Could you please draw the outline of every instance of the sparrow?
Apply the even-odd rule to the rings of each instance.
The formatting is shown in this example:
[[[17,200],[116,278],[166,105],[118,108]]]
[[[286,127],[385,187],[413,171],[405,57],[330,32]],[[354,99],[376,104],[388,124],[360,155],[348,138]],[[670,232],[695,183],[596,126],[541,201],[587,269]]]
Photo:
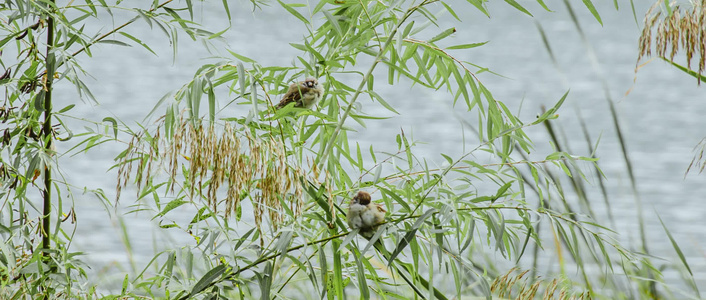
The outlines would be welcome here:
[[[384,209],[382,204],[371,203],[371,198],[369,193],[360,190],[355,197],[351,201],[348,209],[347,218],[347,223],[351,229],[359,229],[359,233],[364,237],[368,239],[372,238],[380,224],[384,223],[384,218],[387,211]]]
[[[305,108],[310,109],[315,103],[319,101],[324,91],[323,86],[318,83],[317,79],[309,76],[306,80],[291,84],[284,96],[277,106],[278,109],[286,106],[291,103],[295,103],[293,107]]]

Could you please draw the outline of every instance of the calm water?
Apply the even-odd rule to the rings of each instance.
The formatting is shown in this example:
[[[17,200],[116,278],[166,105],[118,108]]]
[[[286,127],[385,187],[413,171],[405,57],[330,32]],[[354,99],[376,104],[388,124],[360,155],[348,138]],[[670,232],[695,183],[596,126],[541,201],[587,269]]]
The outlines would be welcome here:
[[[601,136],[597,154],[607,179],[611,203],[621,237],[629,246],[639,239],[635,203],[600,81],[604,77],[616,104],[643,204],[652,254],[677,259],[656,216],[657,211],[681,246],[699,282],[705,283],[706,209],[703,199],[706,194],[705,175],[691,174],[685,178],[684,173],[693,156],[692,149],[704,135],[706,108],[703,88],[699,90],[694,79],[660,61],[654,61],[635,74],[639,28],[635,23],[627,0],[617,12],[611,4],[598,5],[605,26],[600,26],[580,2],[575,2],[575,10],[599,61],[598,71],[591,63],[565,7],[559,4],[552,5],[553,13],[543,11],[536,5],[527,6],[536,15],[533,19],[496,0],[490,7],[492,18],[486,18],[466,3],[458,2],[458,12],[465,23],[457,23],[448,14],[440,18],[440,30],[456,26],[457,32],[445,45],[491,41],[483,47],[455,52],[458,58],[483,66],[508,78],[483,73],[478,76],[498,99],[503,101],[525,121],[533,120],[541,105],[551,106],[570,88],[570,95],[559,115],[574,152],[586,155],[586,148],[575,113],[577,108],[586,121],[594,142]],[[107,116],[115,116],[131,126],[141,121],[164,94],[188,82],[196,70],[212,56],[199,44],[181,33],[176,63],[172,64],[171,47],[159,28],[152,30],[142,21],[130,26],[127,32],[147,41],[158,57],[139,47],[128,48],[104,45],[93,48],[93,58],[79,57],[92,78],[85,79],[101,105],[77,105],[73,113],[98,121]],[[442,163],[439,152],[454,155],[461,153],[464,138],[454,114],[464,117],[463,108],[451,108],[452,96],[413,88],[407,80],[393,87],[385,85],[386,73],[384,69],[379,75],[378,92],[402,114],[385,121],[371,122],[351,136],[365,149],[373,142],[378,150],[396,148],[394,138],[401,128],[423,144],[415,152],[431,162]],[[124,215],[134,253],[128,254],[121,240],[120,228],[115,220],[108,220],[105,208],[93,195],[86,194],[75,197],[79,228],[73,245],[76,250],[85,251],[93,266],[128,270],[128,259],[134,259],[139,269],[171,240],[188,241],[189,237],[175,231],[166,236],[150,222],[148,214]],[[232,28],[223,36],[233,51],[257,60],[261,65],[290,65],[300,52],[288,46],[289,42],[301,42],[306,29],[276,4],[254,12],[242,2],[231,6],[233,17]],[[123,149],[107,144],[85,154],[63,160],[63,173],[76,185],[103,189],[110,199],[114,197],[116,171],[106,171],[113,163],[112,158]],[[196,11],[196,21],[206,23],[211,31],[217,32],[225,28],[225,13],[217,7],[204,7]],[[535,160],[552,150],[546,135],[540,127],[527,131],[536,144]],[[70,86],[64,85],[58,94],[56,108],[79,102]],[[553,67],[536,26],[536,19],[545,29],[560,70]],[[364,111],[372,115],[389,115],[381,106],[361,98]],[[132,204],[132,191],[124,191],[120,210]],[[650,5],[636,0],[639,20]],[[475,147],[477,140],[466,131],[466,147]],[[594,209],[601,210],[603,200],[596,191]],[[116,24],[120,24],[129,16],[116,12]]]

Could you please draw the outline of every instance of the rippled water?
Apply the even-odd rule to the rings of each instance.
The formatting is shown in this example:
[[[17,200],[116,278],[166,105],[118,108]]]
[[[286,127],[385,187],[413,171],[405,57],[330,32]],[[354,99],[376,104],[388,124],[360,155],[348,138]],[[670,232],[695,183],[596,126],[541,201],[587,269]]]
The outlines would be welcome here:
[[[599,25],[579,1],[574,8],[599,62],[598,70],[589,60],[586,50],[563,4],[553,4],[551,14],[534,5],[527,6],[537,18],[533,19],[498,1],[490,4],[491,19],[475,11],[469,4],[459,1],[458,13],[465,22],[457,23],[448,14],[440,18],[440,30],[456,26],[457,32],[445,45],[491,41],[483,47],[454,52],[458,58],[483,66],[507,78],[484,73],[478,76],[498,99],[504,102],[524,120],[532,120],[542,105],[551,106],[570,88],[569,97],[560,112],[560,119],[575,153],[586,154],[586,146],[576,118],[576,109],[583,115],[594,142],[601,136],[597,154],[605,174],[618,230],[626,243],[638,241],[638,230],[634,199],[600,80],[606,80],[620,115],[620,120],[644,208],[648,236],[653,254],[677,259],[656,216],[657,212],[679,242],[699,282],[704,283],[706,268],[704,257],[706,215],[704,175],[683,175],[693,156],[692,149],[704,135],[706,108],[703,88],[699,89],[692,78],[660,61],[653,61],[635,74],[639,30],[626,0],[617,12],[611,2],[597,6],[605,26]],[[140,122],[164,94],[185,84],[211,54],[181,33],[176,63],[172,64],[171,47],[161,31],[139,21],[126,31],[144,40],[158,53],[156,57],[140,47],[128,48],[102,44],[93,49],[93,58],[79,57],[81,63],[94,78],[86,81],[101,105],[78,105],[72,112],[94,120],[113,115],[129,125]],[[378,92],[402,114],[387,120],[371,122],[350,137],[360,142],[363,149],[373,142],[378,150],[395,148],[395,134],[403,129],[425,144],[419,146],[417,154],[439,164],[443,162],[438,152],[459,155],[464,141],[456,115],[464,118],[463,107],[451,108],[451,96],[410,87],[410,82],[403,80],[400,85],[386,86],[383,80],[375,86]],[[127,268],[131,254],[139,267],[149,261],[164,242],[173,239],[184,241],[190,238],[174,233],[168,237],[154,227],[147,214],[132,214],[124,216],[134,253],[126,254],[116,221],[108,221],[104,206],[93,195],[77,195],[76,206],[79,228],[72,247],[86,253],[95,267],[117,265]],[[245,2],[231,4],[234,24],[224,35],[232,51],[257,60],[261,65],[290,65],[301,52],[290,47],[288,43],[301,41],[305,33],[303,26],[276,4],[252,12]],[[63,158],[63,173],[76,185],[104,189],[110,199],[114,196],[117,172],[108,170],[121,147],[106,144],[85,154]],[[196,10],[196,22],[205,22],[214,33],[226,27],[225,13],[217,5]],[[546,135],[540,127],[527,131],[536,144],[536,159],[552,150]],[[58,87],[55,108],[80,102],[71,88],[65,84]],[[537,29],[537,21],[546,32],[560,69],[553,66]],[[391,115],[378,105],[363,98],[363,110],[373,115]],[[642,18],[649,4],[636,0],[638,19]],[[129,17],[125,13],[115,12],[117,25]],[[464,139],[467,146],[478,144],[468,132]],[[129,197],[123,197],[122,208],[132,204]],[[602,208],[602,199],[596,192],[595,204]],[[387,78],[383,70],[378,78]]]

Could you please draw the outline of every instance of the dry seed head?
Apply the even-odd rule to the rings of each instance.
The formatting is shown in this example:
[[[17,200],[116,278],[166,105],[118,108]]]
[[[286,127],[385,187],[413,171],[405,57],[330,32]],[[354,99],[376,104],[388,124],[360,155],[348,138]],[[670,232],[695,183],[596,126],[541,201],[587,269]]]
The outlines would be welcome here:
[[[545,290],[542,299],[572,299],[578,296],[582,298],[590,294],[585,293],[577,294],[565,289],[561,289],[558,295],[555,295],[557,289],[560,282],[556,279],[550,281],[542,280],[538,277],[531,280],[528,278],[523,278],[530,270],[526,270],[514,276],[512,275],[520,269],[513,268],[503,275],[496,278],[491,285],[491,292],[501,298],[505,298],[512,299],[512,292],[517,290],[517,295],[513,299],[534,299],[540,287],[544,286]]]
[[[219,204],[224,205],[225,217],[229,217],[231,213],[239,207],[242,193],[248,193],[254,202],[255,220],[259,229],[263,222],[263,217],[268,217],[274,229],[285,220],[285,210],[281,205],[286,203],[295,216],[301,215],[303,190],[301,183],[305,173],[300,168],[294,167],[288,162],[284,144],[280,141],[271,137],[253,137],[246,131],[239,132],[228,123],[220,131],[213,126],[197,125],[180,117],[171,138],[167,141],[162,140],[158,131],[147,145],[151,148],[147,151],[141,151],[137,148],[145,143],[141,134],[133,136],[126,154],[120,163],[117,191],[118,195],[127,182],[131,174],[133,162],[138,161],[138,170],[135,175],[138,187],[149,181],[154,160],[162,157],[167,160],[170,182],[168,189],[173,192],[175,183],[184,179],[184,187],[192,199],[205,198],[209,206],[218,212]],[[223,202],[218,200],[218,189],[227,183],[226,198]],[[184,178],[180,178],[180,170],[184,164],[188,164],[188,174],[183,174]],[[166,149],[166,153],[162,153],[159,149]],[[241,139],[247,140],[247,144],[242,143]],[[207,189],[204,194],[203,188]]]
[[[659,0],[647,12],[644,19],[644,27],[639,40],[639,48],[638,65],[641,58],[647,56],[651,56],[652,39],[652,30],[656,28],[655,49],[657,55],[666,59],[673,61],[680,48],[685,52],[687,63],[687,67],[691,69],[691,63],[693,58],[698,58],[697,74],[702,75],[706,69],[706,0],[696,1],[692,2],[692,10],[684,9],[677,5],[672,8],[672,14],[660,20],[661,12],[652,13],[663,1]],[[698,76],[698,82],[701,83],[701,76]]]
[[[543,294],[543,299],[552,299],[555,292],[558,284],[558,280],[556,279],[554,279],[546,289],[544,295]]]
[[[525,299],[534,299],[537,292],[540,286],[541,282],[542,281],[535,281],[530,287],[530,288],[526,290],[521,294],[520,298]]]
[[[704,159],[704,154],[706,151],[706,138],[704,138],[694,147],[693,151],[697,153],[693,158],[688,167],[686,171],[685,176],[689,173],[692,168],[700,170],[699,171],[701,174],[706,166],[706,159]]]
[[[275,230],[282,221],[285,213],[281,203],[289,203],[289,209],[297,215],[301,212],[302,203],[301,198],[303,190],[300,183],[300,178],[303,173],[300,169],[290,167],[286,159],[286,154],[284,151],[284,146],[277,140],[271,138],[265,140],[258,145],[259,153],[260,164],[257,172],[260,178],[258,185],[260,192],[255,198],[256,204],[255,209],[256,223],[259,227],[262,223],[262,216],[267,214]]]

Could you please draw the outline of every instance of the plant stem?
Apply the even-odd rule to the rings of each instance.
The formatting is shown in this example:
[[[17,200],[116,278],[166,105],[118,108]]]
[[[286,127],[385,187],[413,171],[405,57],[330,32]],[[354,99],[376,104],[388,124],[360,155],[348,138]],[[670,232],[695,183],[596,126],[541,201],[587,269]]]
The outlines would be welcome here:
[[[44,89],[44,101],[43,105],[44,111],[44,121],[41,136],[44,142],[45,152],[51,156],[53,136],[51,123],[52,115],[52,88],[55,63],[55,57],[53,52],[54,40],[54,17],[50,14],[47,21],[47,41],[45,62],[47,73],[46,71]],[[44,170],[43,212],[41,229],[43,254],[45,256],[49,255],[47,251],[50,247],[50,228],[51,206],[51,169],[49,163],[44,163]],[[56,0],[51,0],[52,7]]]
[[[388,47],[395,38],[396,33],[400,27],[413,12],[427,2],[427,0],[418,6],[408,9],[404,16],[400,20],[390,32],[384,45],[380,48],[378,53],[369,69],[362,79],[347,107],[327,143],[318,164],[318,169],[322,170],[328,156],[333,151],[333,147],[338,135],[344,124],[354,104],[364,88],[377,65],[383,57]]]
[[[333,151],[333,146],[341,129],[353,106],[369,79],[376,66],[384,54],[386,49],[393,39],[398,27],[396,26],[392,31],[386,42],[378,54],[368,71],[363,77],[350,102],[328,141],[319,162],[318,169],[323,169],[323,167],[326,162],[328,154]]]
[[[89,48],[109,36],[118,32],[122,29],[136,21],[136,20],[140,18],[136,16],[126,22],[122,24],[110,31],[104,34],[89,42],[69,56],[65,59],[60,62],[58,66],[63,65],[64,61],[66,61],[77,56],[79,54],[86,51]],[[172,2],[174,0],[168,0],[147,11],[148,12],[153,12]],[[53,24],[53,20],[51,17],[50,19]],[[45,72],[43,75],[48,74]],[[52,0],[53,4],[55,0]]]
[[[131,24],[140,17],[135,17],[110,31],[102,35],[84,46],[71,55],[72,58],[83,52],[88,48],[93,45],[99,42],[109,36],[119,31],[123,28]],[[148,12],[153,12],[169,3],[174,0],[168,0],[147,11]]]
[[[289,248],[283,251],[272,254],[261,258],[251,263],[246,266],[234,271],[228,271],[228,273],[224,274],[220,279],[214,280],[208,284],[201,290],[204,290],[226,280],[230,280],[236,278],[237,275],[262,263],[278,257],[282,255],[302,248],[306,246],[310,246],[316,244],[325,243],[331,240],[333,240],[349,234],[349,232],[345,232],[335,235],[331,236]],[[182,297],[178,300],[186,300],[191,295],[187,294]]]

